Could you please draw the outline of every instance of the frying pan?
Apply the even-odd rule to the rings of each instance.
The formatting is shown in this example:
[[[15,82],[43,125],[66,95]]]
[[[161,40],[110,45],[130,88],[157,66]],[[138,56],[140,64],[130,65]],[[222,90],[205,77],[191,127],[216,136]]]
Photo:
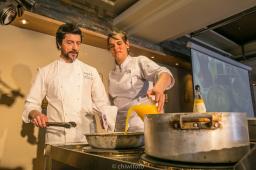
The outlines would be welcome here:
[[[123,149],[136,148],[140,147],[144,145],[144,133],[142,132],[130,132],[126,133],[122,132],[114,132],[110,133],[97,133],[85,134],[87,141],[89,145],[95,148],[106,149]]]

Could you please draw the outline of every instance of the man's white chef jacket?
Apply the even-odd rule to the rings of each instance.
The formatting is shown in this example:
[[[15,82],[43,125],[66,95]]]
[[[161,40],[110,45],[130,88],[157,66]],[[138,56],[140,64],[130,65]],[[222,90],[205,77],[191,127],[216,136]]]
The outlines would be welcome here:
[[[113,129],[114,128],[116,112],[117,111],[116,107],[110,105],[103,83],[96,69],[76,59],[73,63],[67,63],[61,58],[38,70],[39,71],[27,97],[25,103],[25,108],[22,117],[24,122],[28,123],[29,121],[28,115],[31,110],[36,110],[41,111],[41,105],[42,99],[46,96],[48,103],[47,112],[48,122],[65,122],[74,121],[78,125],[74,128],[66,129],[62,127],[47,127],[46,132],[46,144],[62,144],[80,142],[86,142],[84,134],[89,133],[92,128],[93,118],[93,114],[95,110],[101,113],[104,113],[99,116],[105,117],[109,126]]]
[[[153,61],[148,58],[144,56],[132,57],[129,55],[121,65],[116,64],[114,69],[110,72],[109,77],[109,93],[113,101],[115,106],[117,106],[119,110],[126,110],[132,105],[145,102],[145,99],[141,99],[141,97],[145,97],[148,89],[149,89],[149,81],[156,82],[160,74],[164,72],[168,73],[172,78],[172,82],[169,86],[168,89],[174,85],[174,79],[171,73],[167,68],[160,66]],[[139,126],[139,129],[143,129],[143,123],[137,115],[133,113],[133,115],[129,122],[130,127],[135,126]]]

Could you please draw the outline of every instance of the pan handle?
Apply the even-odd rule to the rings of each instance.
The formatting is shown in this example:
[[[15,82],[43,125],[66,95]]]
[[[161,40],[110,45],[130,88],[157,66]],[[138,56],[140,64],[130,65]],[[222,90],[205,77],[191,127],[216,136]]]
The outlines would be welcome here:
[[[221,114],[213,113],[214,114],[206,113],[192,113],[194,114],[180,115],[179,115],[177,119],[171,123],[175,129],[187,130],[191,130],[208,129],[215,129],[219,128],[221,124],[220,125],[221,117],[222,117]]]
[[[67,128],[76,127],[76,123],[74,122],[46,122],[46,125],[49,126],[54,126]]]

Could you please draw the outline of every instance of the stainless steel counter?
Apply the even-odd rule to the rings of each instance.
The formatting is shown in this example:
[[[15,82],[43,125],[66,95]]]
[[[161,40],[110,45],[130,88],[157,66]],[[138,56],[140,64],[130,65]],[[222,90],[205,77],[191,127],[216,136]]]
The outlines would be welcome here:
[[[181,170],[203,170],[208,169],[215,170],[221,170],[235,169],[235,164],[194,164],[181,162],[165,161],[153,158],[148,156],[143,153],[143,148],[138,149],[134,150],[104,150],[94,149],[84,144],[74,144],[76,145],[54,146],[49,145],[46,154],[50,157],[52,169],[57,170],[61,169],[62,170],[72,170],[83,169],[94,170],[123,169],[133,169],[154,170],[158,169]],[[236,166],[238,170],[242,170],[240,166]]]
[[[142,152],[138,152],[130,154],[129,153],[125,155],[123,154],[116,154],[113,157],[113,153],[106,154],[105,152],[104,154],[98,153],[99,154],[90,153],[86,152],[83,148],[89,146],[87,145],[82,144],[79,144],[75,145],[55,146],[49,145],[46,154],[49,158],[51,162],[52,169],[56,170],[61,169],[61,170],[66,169],[70,170],[75,169],[83,169],[94,170],[113,169],[140,169],[151,170],[152,168],[139,164],[138,161],[140,158],[140,153],[144,153]]]

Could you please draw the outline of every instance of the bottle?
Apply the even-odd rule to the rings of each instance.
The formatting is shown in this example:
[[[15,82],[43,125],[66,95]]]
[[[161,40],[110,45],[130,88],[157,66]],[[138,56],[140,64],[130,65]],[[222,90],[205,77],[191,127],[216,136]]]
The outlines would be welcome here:
[[[206,112],[206,108],[205,103],[201,95],[200,88],[199,84],[198,86],[197,84],[195,87],[195,96],[194,101],[193,112],[201,113],[205,113]]]

